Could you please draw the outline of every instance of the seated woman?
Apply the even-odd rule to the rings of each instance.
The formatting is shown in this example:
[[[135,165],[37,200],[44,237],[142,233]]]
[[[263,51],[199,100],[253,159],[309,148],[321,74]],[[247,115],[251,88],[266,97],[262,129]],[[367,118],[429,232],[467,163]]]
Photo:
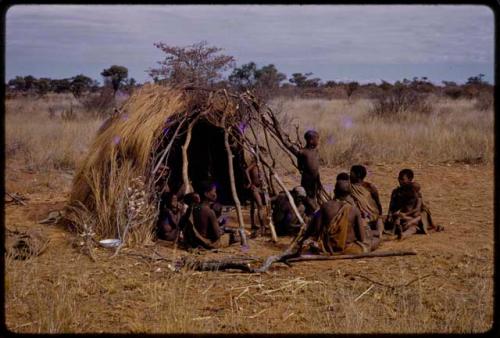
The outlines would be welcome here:
[[[185,244],[189,247],[195,248],[199,247],[207,249],[213,249],[230,245],[236,241],[235,236],[236,230],[226,227],[218,221],[216,212],[212,208],[217,199],[216,185],[206,183],[202,189],[201,204],[194,204],[188,209],[186,217],[187,217],[183,231]]]
[[[157,234],[158,238],[169,241],[178,241],[181,229],[180,227],[181,219],[184,213],[183,209],[178,201],[177,197],[178,196],[170,192],[166,192],[162,194],[160,209],[160,214],[158,219],[157,228]]]

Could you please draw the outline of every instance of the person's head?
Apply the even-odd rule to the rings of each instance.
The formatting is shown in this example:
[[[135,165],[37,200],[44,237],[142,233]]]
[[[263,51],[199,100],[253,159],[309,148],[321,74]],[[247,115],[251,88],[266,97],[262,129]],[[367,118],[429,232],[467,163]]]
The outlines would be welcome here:
[[[307,195],[305,189],[301,186],[296,186],[292,191],[292,195],[295,201],[298,202],[299,202],[306,198]]]
[[[315,148],[318,146],[319,142],[319,135],[317,131],[313,130],[309,130],[304,134],[304,138],[306,142],[306,146],[310,148]]]
[[[414,175],[413,171],[410,169],[404,169],[399,172],[398,179],[400,186],[402,186],[410,184],[412,182]]]
[[[361,181],[366,177],[367,173],[367,172],[366,168],[362,165],[353,165],[350,170],[350,177],[351,181]]]
[[[199,204],[201,201],[200,196],[198,193],[192,192],[187,194],[183,197],[183,201],[186,205],[190,206],[194,204]]]
[[[202,189],[201,191],[203,200],[207,200],[211,202],[215,202],[217,199],[216,185],[214,183],[210,182],[204,182],[202,185]]]
[[[351,190],[349,182],[345,180],[338,180],[335,185],[334,192],[335,198],[342,198],[340,199],[347,197],[351,192]]]
[[[349,181],[350,179],[349,174],[345,172],[341,172],[343,173],[339,173],[336,178],[336,181],[343,180]]]
[[[169,209],[176,209],[178,206],[178,200],[176,195],[171,192],[166,192],[162,194],[161,199],[163,202],[163,204],[164,208]]]

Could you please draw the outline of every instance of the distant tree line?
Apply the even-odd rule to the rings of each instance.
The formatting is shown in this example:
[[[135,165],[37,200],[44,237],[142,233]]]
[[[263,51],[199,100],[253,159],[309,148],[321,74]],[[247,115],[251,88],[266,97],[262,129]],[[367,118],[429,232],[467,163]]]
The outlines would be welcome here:
[[[14,93],[33,94],[41,96],[51,93],[71,93],[77,98],[81,98],[84,94],[95,93],[106,87],[112,88],[114,93],[121,89],[129,91],[137,85],[135,78],[128,78],[128,69],[123,66],[113,65],[100,73],[103,78],[103,85],[101,86],[99,82],[85,75],[81,74],[69,78],[57,79],[53,79],[45,77],[37,78],[31,75],[25,76],[17,76],[7,82],[7,92]]]
[[[318,77],[314,77],[312,73],[292,73],[290,77],[278,70],[274,64],[258,66],[254,61],[236,67],[234,57],[222,53],[222,49],[214,46],[209,46],[205,40],[185,47],[172,46],[162,42],[153,44],[165,54],[163,59],[157,62],[157,66],[147,70],[154,83],[175,86],[198,86],[231,88],[238,90],[250,90],[265,100],[277,96],[290,96],[336,98],[345,98],[349,100],[354,97],[375,98],[390,94],[409,93],[413,96],[435,94],[457,99],[462,97],[475,98],[486,93],[492,94],[494,87],[484,80],[484,73],[469,77],[464,85],[449,81],[442,81],[442,85],[435,85],[426,77],[415,77],[411,79],[405,79],[392,83],[382,80],[379,84],[373,83],[361,84],[355,81],[339,82],[329,80],[324,82]],[[63,79],[37,78],[30,76],[18,76],[7,83],[7,92],[28,93],[44,95],[50,92],[61,93],[71,93],[78,98],[85,94],[99,92],[106,88],[112,89],[114,97],[119,89],[131,92],[134,88],[142,86],[132,78],[128,78],[128,70],[125,66],[113,65],[100,73],[103,78],[103,84],[82,74]]]

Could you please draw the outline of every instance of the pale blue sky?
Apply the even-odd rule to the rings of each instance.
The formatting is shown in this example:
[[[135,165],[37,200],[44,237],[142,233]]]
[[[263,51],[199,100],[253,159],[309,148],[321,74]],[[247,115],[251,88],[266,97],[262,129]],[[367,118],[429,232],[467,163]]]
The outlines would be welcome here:
[[[292,6],[249,5],[161,5],[155,6],[95,5],[17,5],[8,10],[6,20],[6,78],[10,79],[17,75],[58,78],[69,77],[81,73],[100,80],[99,72],[113,64],[127,66],[130,76],[142,82],[150,79],[146,71],[162,58],[162,53],[152,45],[160,41],[173,45],[185,46],[203,40],[223,48],[226,53],[236,57],[238,66],[253,60],[260,66],[272,63],[288,76],[295,72],[312,72],[323,80],[392,81],[419,76],[426,76],[436,82],[443,80],[463,82],[470,76],[483,72],[490,83],[494,80],[494,13],[486,6],[391,6],[387,5],[359,6],[322,5]]]

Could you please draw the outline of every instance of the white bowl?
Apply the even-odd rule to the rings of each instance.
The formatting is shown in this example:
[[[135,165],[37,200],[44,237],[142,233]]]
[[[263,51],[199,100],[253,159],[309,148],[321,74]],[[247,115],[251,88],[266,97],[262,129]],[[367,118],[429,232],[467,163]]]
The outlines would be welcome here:
[[[111,248],[119,246],[121,243],[122,242],[118,239],[106,239],[99,241],[99,244],[104,247],[107,248]]]

